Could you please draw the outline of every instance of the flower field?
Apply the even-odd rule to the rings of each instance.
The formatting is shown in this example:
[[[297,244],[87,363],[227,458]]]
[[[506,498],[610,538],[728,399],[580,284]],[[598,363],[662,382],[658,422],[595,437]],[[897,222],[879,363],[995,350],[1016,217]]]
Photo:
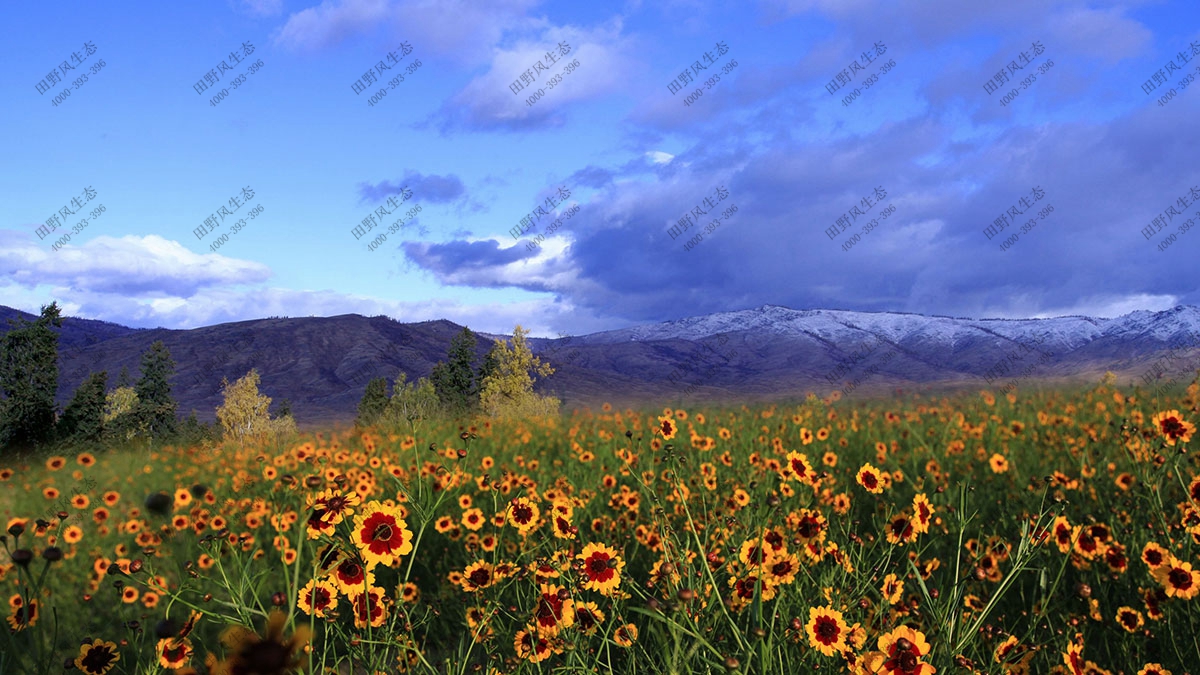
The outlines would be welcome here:
[[[599,411],[553,420],[432,424],[413,433],[391,430],[315,435],[281,447],[173,448],[0,460],[0,524],[8,531],[0,556],[0,596],[7,602],[0,640],[0,673],[495,673],[569,672],[670,673],[1035,673],[1177,675],[1200,670],[1200,469],[1193,434],[1200,411],[1200,384],[1167,401],[1116,388],[1111,378],[1092,389],[862,402],[810,400],[791,407]]]

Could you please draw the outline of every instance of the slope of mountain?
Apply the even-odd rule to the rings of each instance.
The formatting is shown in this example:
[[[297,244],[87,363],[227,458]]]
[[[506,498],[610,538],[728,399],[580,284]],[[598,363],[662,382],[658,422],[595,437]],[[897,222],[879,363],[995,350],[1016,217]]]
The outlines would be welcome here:
[[[1109,319],[1072,316],[1041,319],[969,319],[899,313],[791,309],[766,304],[754,309],[719,313],[568,338],[530,339],[531,347],[556,368],[555,374],[538,385],[538,391],[557,394],[567,407],[588,405],[687,404],[723,398],[754,399],[801,398],[810,392],[822,395],[844,388],[856,395],[881,393],[896,388],[963,387],[996,389],[1025,372],[1023,383],[1094,381],[1107,369],[1116,372],[1124,382],[1137,382],[1163,352],[1172,354],[1172,375],[1200,368],[1200,309],[1186,305],[1159,312],[1140,311]],[[124,365],[136,378],[142,353],[157,339],[166,344],[178,366],[172,386],[182,414],[195,409],[201,419],[213,419],[223,378],[236,379],[255,367],[261,374],[261,389],[275,400],[288,398],[300,422],[311,426],[351,420],[369,378],[380,376],[392,379],[403,370],[410,380],[429,375],[461,327],[446,320],[404,324],[385,317],[349,316],[257,319],[187,330],[133,329],[105,322],[66,317],[62,328],[59,400],[63,405],[91,370],[108,370],[111,382]],[[480,333],[477,354],[481,359],[495,335]],[[0,318],[31,315],[0,306]]]

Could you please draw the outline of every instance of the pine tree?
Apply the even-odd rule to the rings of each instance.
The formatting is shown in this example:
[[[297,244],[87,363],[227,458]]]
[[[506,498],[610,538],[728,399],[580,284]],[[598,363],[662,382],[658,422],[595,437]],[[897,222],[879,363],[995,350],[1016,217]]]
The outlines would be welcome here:
[[[387,380],[381,377],[369,381],[358,406],[358,414],[355,421],[356,426],[363,428],[368,427],[376,423],[386,410],[388,405]]]
[[[528,417],[557,415],[560,401],[556,398],[539,396],[533,392],[534,378],[548,376],[554,373],[553,367],[534,356],[525,338],[526,331],[518,324],[514,329],[511,348],[506,341],[497,340],[494,347],[496,363],[493,371],[481,385],[481,405],[484,412],[495,417]]]
[[[477,339],[469,329],[464,327],[462,331],[453,338],[445,362],[439,362],[434,368],[430,377],[440,402],[449,413],[456,416],[465,415],[474,408],[478,393],[473,366]]]
[[[58,423],[57,437],[71,448],[94,449],[101,445],[103,436],[106,395],[107,371],[93,372],[76,390]]]
[[[135,414],[146,427],[150,435],[155,438],[171,438],[176,435],[178,426],[176,415],[178,406],[171,396],[171,386],[169,380],[174,374],[175,363],[171,358],[169,351],[161,341],[155,341],[142,357],[141,376],[135,387],[138,398]]]
[[[40,317],[33,322],[23,319],[9,322],[12,328],[0,338],[0,446],[16,449],[31,449],[48,443],[53,440],[56,418],[55,397],[58,379],[57,350],[59,334],[51,328],[60,328],[62,324],[59,307],[53,302],[42,307]]]
[[[123,365],[120,371],[117,379],[113,387],[117,389],[124,387],[132,387],[134,383],[129,371],[128,367]]]

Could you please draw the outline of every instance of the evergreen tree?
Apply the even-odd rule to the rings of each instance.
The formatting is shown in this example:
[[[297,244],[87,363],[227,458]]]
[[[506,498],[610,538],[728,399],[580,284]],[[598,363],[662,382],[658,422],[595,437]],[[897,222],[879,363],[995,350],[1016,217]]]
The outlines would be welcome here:
[[[127,366],[122,366],[117,379],[113,387],[117,389],[124,387],[131,387],[135,384],[130,374]]]
[[[368,382],[363,396],[359,403],[355,423],[359,427],[367,427],[376,423],[386,410],[388,405],[387,380],[381,377],[374,378]]]
[[[492,347],[487,351],[476,376],[473,398],[478,402],[481,396],[484,382],[496,371],[499,361],[497,345],[493,343]]]
[[[57,438],[72,448],[95,449],[102,443],[106,397],[107,371],[92,372],[75,392],[58,423]]]
[[[177,432],[177,403],[172,399],[169,379],[174,375],[175,363],[171,358],[169,351],[161,341],[155,341],[142,357],[141,376],[135,387],[138,399],[135,409],[135,414],[146,427],[150,435],[155,438],[173,438]]]
[[[212,441],[216,439],[216,434],[211,424],[203,423],[199,421],[195,410],[192,410],[189,416],[180,424],[178,442],[184,446],[196,446],[201,445],[208,441]]]
[[[464,415],[474,408],[478,393],[473,366],[477,339],[469,329],[464,327],[462,331],[453,338],[445,362],[439,362],[434,368],[430,377],[440,402],[449,413],[456,416]]]
[[[0,446],[17,449],[31,449],[50,442],[55,431],[56,411],[55,397],[58,378],[57,350],[59,334],[51,328],[61,328],[62,320],[56,301],[42,307],[40,317],[33,322],[23,319],[10,321],[11,329],[0,338]]]
[[[494,369],[481,386],[481,405],[484,412],[495,417],[526,417],[557,415],[560,401],[556,398],[539,396],[533,392],[534,377],[547,377],[554,372],[552,367],[534,356],[525,338],[525,332],[519,324],[514,329],[511,348],[506,341],[497,340],[494,347],[496,362]]]
[[[276,418],[293,417],[292,412],[290,399],[281,399],[278,409],[275,416]]]

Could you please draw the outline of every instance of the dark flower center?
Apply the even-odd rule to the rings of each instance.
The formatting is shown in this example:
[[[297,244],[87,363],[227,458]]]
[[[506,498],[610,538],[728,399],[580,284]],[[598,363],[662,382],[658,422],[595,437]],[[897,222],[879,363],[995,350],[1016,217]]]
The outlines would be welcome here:
[[[820,532],[820,526],[816,519],[810,516],[806,516],[799,524],[797,531],[800,536],[807,539],[814,537]]]
[[[469,579],[473,585],[480,587],[485,586],[489,581],[491,577],[490,573],[485,569],[475,569],[469,576]]]
[[[245,664],[247,673],[273,673],[282,672],[287,665],[290,651],[287,647],[272,641],[266,641],[255,644],[243,652],[241,661]]]
[[[1162,430],[1164,434],[1172,438],[1178,438],[1184,435],[1185,428],[1178,418],[1172,417],[1163,420],[1160,424]]]
[[[390,525],[385,523],[376,526],[372,534],[373,539],[381,541],[388,541],[392,539],[393,535],[393,531]]]
[[[822,618],[817,621],[815,628],[815,632],[818,640],[825,644],[829,644],[833,642],[837,639],[839,632],[838,627],[835,620],[828,618]]]
[[[1168,575],[1169,580],[1173,586],[1182,590],[1189,589],[1192,585],[1192,578],[1191,574],[1181,568],[1173,568]]]
[[[116,655],[106,646],[98,646],[90,649],[87,654],[81,661],[84,670],[89,673],[101,673],[112,663],[116,660]]]

